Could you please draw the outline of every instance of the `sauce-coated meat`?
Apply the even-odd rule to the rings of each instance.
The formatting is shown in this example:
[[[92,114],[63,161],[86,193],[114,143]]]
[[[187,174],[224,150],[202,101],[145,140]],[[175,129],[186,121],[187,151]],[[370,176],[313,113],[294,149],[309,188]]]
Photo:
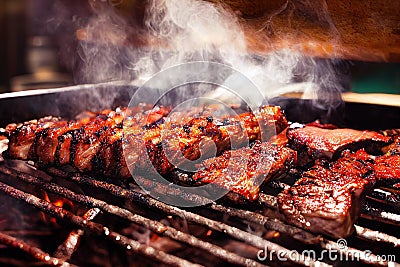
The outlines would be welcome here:
[[[370,153],[378,153],[382,147],[390,143],[390,138],[376,132],[370,131],[360,131],[352,129],[325,129],[320,127],[308,126],[301,128],[289,129],[287,135],[290,146],[296,150],[300,150],[304,151],[313,159],[323,158],[332,159],[337,159],[342,151],[349,149],[355,151],[362,148],[366,149]]]
[[[213,183],[230,191],[238,194],[248,200],[253,201],[257,199],[261,184],[267,182],[270,178],[287,171],[293,164],[296,160],[296,152],[287,147],[274,145],[269,142],[256,142],[252,148],[247,147],[236,150],[227,151],[218,157],[205,160],[200,166],[200,170],[193,175],[193,180],[202,183]]]
[[[83,172],[93,172],[99,174],[124,178],[130,178],[132,171],[142,171],[147,172],[152,166],[161,174],[167,174],[174,168],[195,160],[210,157],[232,148],[238,148],[256,140],[269,138],[287,127],[287,122],[279,107],[271,106],[264,106],[253,113],[248,112],[233,116],[212,117],[211,112],[202,109],[201,113],[193,114],[171,113],[171,108],[157,107],[147,111],[143,107],[117,109],[116,111],[105,110],[94,116],[86,117],[79,120],[61,120],[57,118],[47,117],[36,121],[32,121],[19,125],[11,124],[6,129],[9,140],[9,148],[4,155],[10,158],[32,160],[42,165],[71,165]]]
[[[354,230],[354,223],[359,216],[364,197],[368,191],[372,189],[375,179],[373,171],[373,159],[364,150],[360,150],[352,154],[346,150],[343,157],[334,162],[322,161],[318,162],[309,170],[303,173],[301,177],[295,184],[278,195],[278,216],[289,223],[316,233],[320,233],[337,238],[342,238],[351,234]]]

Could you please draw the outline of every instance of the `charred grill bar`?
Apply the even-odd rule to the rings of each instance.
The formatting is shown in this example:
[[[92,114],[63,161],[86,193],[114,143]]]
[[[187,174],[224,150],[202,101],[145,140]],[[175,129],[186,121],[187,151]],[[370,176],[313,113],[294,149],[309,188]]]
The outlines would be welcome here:
[[[48,264],[56,266],[71,267],[76,266],[58,258],[52,257],[47,253],[38,248],[37,248],[26,243],[14,237],[1,233],[0,234],[0,243],[21,250],[25,253],[31,256],[37,260],[41,262],[48,263]]]
[[[84,195],[78,195],[69,190],[47,182],[43,182],[32,176],[4,168],[0,167],[0,172],[39,186],[45,189],[89,206],[95,206],[107,212],[124,218],[131,221],[145,226],[154,232],[197,247],[214,254],[229,262],[246,266],[257,266],[258,264],[249,259],[244,260],[236,255],[228,252],[210,244],[197,239],[193,236],[188,236],[183,233],[154,221],[151,221],[138,215],[134,215],[130,212]],[[73,180],[82,183],[89,183],[95,186],[108,190],[121,197],[125,197],[140,204],[144,204],[150,207],[155,207],[169,214],[173,214],[205,226],[213,230],[225,233],[261,249],[267,246],[277,251],[280,250],[285,251],[285,248],[256,236],[220,222],[210,220],[199,215],[185,211],[175,207],[169,206],[163,203],[150,198],[139,192],[131,191],[113,185],[83,177],[78,174],[73,174]],[[306,265],[304,261],[300,260],[297,262]],[[311,258],[307,260],[312,262]]]
[[[159,235],[166,236],[172,239],[200,249],[207,253],[211,253],[226,262],[244,266],[256,266],[263,264],[252,259],[245,258],[219,247],[156,221],[134,214],[130,211],[89,196],[78,194],[70,190],[23,172],[17,171],[2,165],[0,169],[2,176],[7,175],[50,192],[65,197],[74,202],[83,204],[90,209],[97,208],[107,213],[113,214],[130,221],[144,226]],[[58,169],[52,168],[46,171],[56,177],[62,177],[80,184],[84,184],[103,189],[107,193],[132,201],[139,205],[143,205],[163,212],[169,215],[175,215],[213,230],[227,235],[259,249],[267,247],[272,250],[289,252],[288,249],[277,244],[221,222],[210,219],[198,214],[167,205],[151,198],[138,191],[125,189],[110,183],[95,180],[77,173],[68,173]],[[146,246],[112,231],[106,226],[95,223],[89,221],[90,212],[82,217],[73,214],[46,201],[2,183],[0,183],[0,190],[16,198],[27,202],[39,209],[55,217],[72,223],[78,228],[107,238],[126,249],[131,250],[170,265],[183,265],[192,266],[187,261]],[[213,203],[208,206],[208,209],[235,217],[245,221],[256,223],[268,229],[275,230],[301,241],[305,244],[309,242],[319,244],[321,248],[337,250],[341,253],[347,253],[338,249],[336,242],[315,235],[296,227],[288,225],[278,220],[269,218],[255,212],[243,210]],[[396,237],[356,225],[357,238],[382,243],[388,244],[396,249],[400,246],[400,240]],[[369,264],[387,266],[388,262],[381,261],[374,255],[366,256],[364,252],[359,249],[349,247],[348,249],[360,257],[361,261]],[[302,265],[326,264],[309,258],[301,259],[299,251],[298,258],[295,263]],[[45,262],[50,256],[43,252],[44,257],[38,259]],[[67,259],[50,258],[58,264]],[[8,244],[5,240],[1,242]]]

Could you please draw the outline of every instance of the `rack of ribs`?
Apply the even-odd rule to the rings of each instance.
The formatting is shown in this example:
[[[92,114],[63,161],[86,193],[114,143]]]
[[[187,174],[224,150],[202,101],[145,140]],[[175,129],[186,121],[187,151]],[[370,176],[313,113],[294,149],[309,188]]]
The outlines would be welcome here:
[[[145,110],[141,107],[127,108],[120,108],[114,111],[105,110],[92,117],[85,118],[78,120],[63,120],[59,118],[48,117],[19,124],[11,124],[7,126],[5,132],[9,140],[9,148],[4,154],[7,158],[29,160],[45,166],[56,166],[71,165],[82,172],[88,172],[125,179],[131,177],[131,171],[147,171],[152,166],[162,175],[167,174],[178,165],[181,159],[195,160],[202,156],[213,156],[206,153],[215,146],[217,155],[231,148],[231,136],[235,137],[235,143],[239,147],[257,140],[268,138],[286,128],[287,122],[279,107],[273,106],[263,106],[253,113],[247,112],[234,116],[216,117],[202,114],[171,114],[171,109],[166,107],[158,106],[150,110]]]

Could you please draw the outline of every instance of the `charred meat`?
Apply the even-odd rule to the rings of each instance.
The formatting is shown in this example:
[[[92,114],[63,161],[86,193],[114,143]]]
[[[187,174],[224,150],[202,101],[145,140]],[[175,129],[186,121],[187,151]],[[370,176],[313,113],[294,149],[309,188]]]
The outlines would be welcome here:
[[[45,117],[38,120],[33,120],[26,122],[22,124],[9,124],[5,129],[9,139],[9,148],[7,154],[10,158],[19,159],[28,159],[28,155],[31,147],[34,141],[37,137],[37,134],[47,129],[60,127],[64,127],[67,123],[66,121],[62,121],[58,118],[53,117],[49,116],[50,117]]]
[[[376,132],[370,131],[361,131],[350,129],[325,129],[320,127],[310,126],[306,126],[302,128],[289,129],[287,135],[291,147],[296,150],[306,152],[302,154],[309,156],[312,159],[324,158],[331,159],[336,159],[340,157],[341,152],[347,149],[354,151],[363,148],[369,153],[375,154],[380,152],[382,147],[390,143],[390,138]]]
[[[353,225],[359,216],[364,197],[372,187],[375,181],[373,170],[373,160],[363,149],[354,153],[346,152],[344,156],[335,162],[320,161],[308,171],[302,174],[301,178],[292,186],[278,195],[278,216],[289,223],[316,233],[320,233],[337,238],[342,238],[351,234],[355,230]]]
[[[383,148],[382,151],[386,154],[392,154],[390,155],[400,154],[400,134],[399,134],[392,137],[393,139],[393,143]]]
[[[246,147],[236,150],[228,151],[224,152],[221,156],[205,160],[200,166],[200,170],[193,175],[192,179],[198,183],[213,183],[217,186],[227,189],[231,192],[235,193],[248,200],[253,201],[257,199],[261,184],[287,171],[292,166],[296,159],[296,152],[283,146],[278,146],[268,142],[256,142],[252,148]]]
[[[302,178],[291,187],[278,195],[278,202],[279,212],[278,216],[289,223],[315,233],[321,233],[336,238],[342,238],[350,235],[355,230],[353,225],[359,214],[360,209],[358,200],[352,192],[353,188],[349,188],[345,186],[341,186],[334,182],[327,182],[320,180],[306,178]],[[361,191],[363,184],[352,183],[354,187]]]
[[[385,185],[392,184],[400,182],[400,134],[396,134],[393,138],[394,138],[394,142],[390,145],[384,148],[383,151],[386,152],[383,156],[376,157],[374,167],[375,175],[378,183]],[[395,130],[398,131],[400,130]]]
[[[279,107],[269,106],[264,106],[254,113],[248,112],[230,117],[217,118],[210,116],[197,116],[192,118],[183,124],[176,124],[165,118],[164,123],[152,128],[137,134],[132,134],[128,133],[124,147],[127,164],[136,166],[135,169],[140,173],[149,171],[149,164],[152,164],[159,174],[165,174],[171,172],[174,168],[187,169],[195,169],[195,163],[213,156],[218,155],[227,150],[242,147],[256,140],[264,138],[269,138],[277,132],[280,132],[287,127],[287,122]],[[140,144],[144,144],[148,157],[139,156],[136,152]]]
[[[400,182],[400,154],[393,154],[395,155],[387,154],[389,155],[384,155],[376,158],[374,166],[374,170],[377,181],[377,183],[385,185],[390,184],[392,184]]]
[[[215,118],[210,115],[199,114],[193,117],[181,116],[181,114],[170,114],[170,109],[165,107],[158,107],[145,111],[140,108],[125,108],[114,111],[108,110],[103,111],[92,117],[69,121],[56,118],[48,117],[18,125],[13,124],[7,126],[6,130],[9,140],[9,148],[5,154],[8,158],[32,160],[42,165],[71,165],[84,172],[92,172],[108,176],[127,178],[131,176],[130,171],[134,170],[147,171],[152,164],[160,174],[166,174],[186,160],[193,161],[201,157],[209,157],[213,152],[220,154],[224,151],[231,148],[231,136],[235,136],[235,145],[239,147],[263,138],[268,138],[277,132],[280,132],[287,127],[287,122],[279,107],[263,106],[255,114],[248,112],[235,116],[220,118]],[[209,149],[214,147],[216,151]]]

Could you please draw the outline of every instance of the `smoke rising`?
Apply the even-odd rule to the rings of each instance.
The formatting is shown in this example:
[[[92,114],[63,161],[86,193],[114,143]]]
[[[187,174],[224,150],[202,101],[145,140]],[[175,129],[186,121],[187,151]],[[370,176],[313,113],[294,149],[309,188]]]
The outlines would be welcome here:
[[[208,61],[224,63],[244,74],[255,84],[267,99],[289,92],[298,91],[312,97],[319,107],[327,109],[335,108],[341,101],[340,96],[343,74],[337,73],[339,60],[324,60],[311,58],[293,49],[288,48],[274,51],[264,54],[254,54],[247,46],[244,26],[234,12],[220,5],[198,0],[149,0],[144,19],[144,30],[139,30],[130,26],[125,19],[109,5],[103,4],[92,5],[93,15],[84,23],[78,50],[79,62],[76,66],[74,75],[77,81],[83,83],[95,83],[115,80],[142,83],[163,69],[183,63],[194,61]],[[312,14],[332,38],[332,42],[340,42],[340,37],[329,15],[326,3],[322,0],[314,9],[317,14]],[[129,38],[142,35],[148,37],[148,43],[142,46],[129,46]],[[316,6],[310,1],[287,1],[279,13],[291,6]],[[226,93],[220,89],[213,94],[223,98]],[[238,94],[253,94],[244,87]],[[229,82],[237,82],[233,76]],[[275,27],[271,23],[267,27]],[[259,99],[260,104],[265,100]],[[265,20],[270,23],[271,18]]]

